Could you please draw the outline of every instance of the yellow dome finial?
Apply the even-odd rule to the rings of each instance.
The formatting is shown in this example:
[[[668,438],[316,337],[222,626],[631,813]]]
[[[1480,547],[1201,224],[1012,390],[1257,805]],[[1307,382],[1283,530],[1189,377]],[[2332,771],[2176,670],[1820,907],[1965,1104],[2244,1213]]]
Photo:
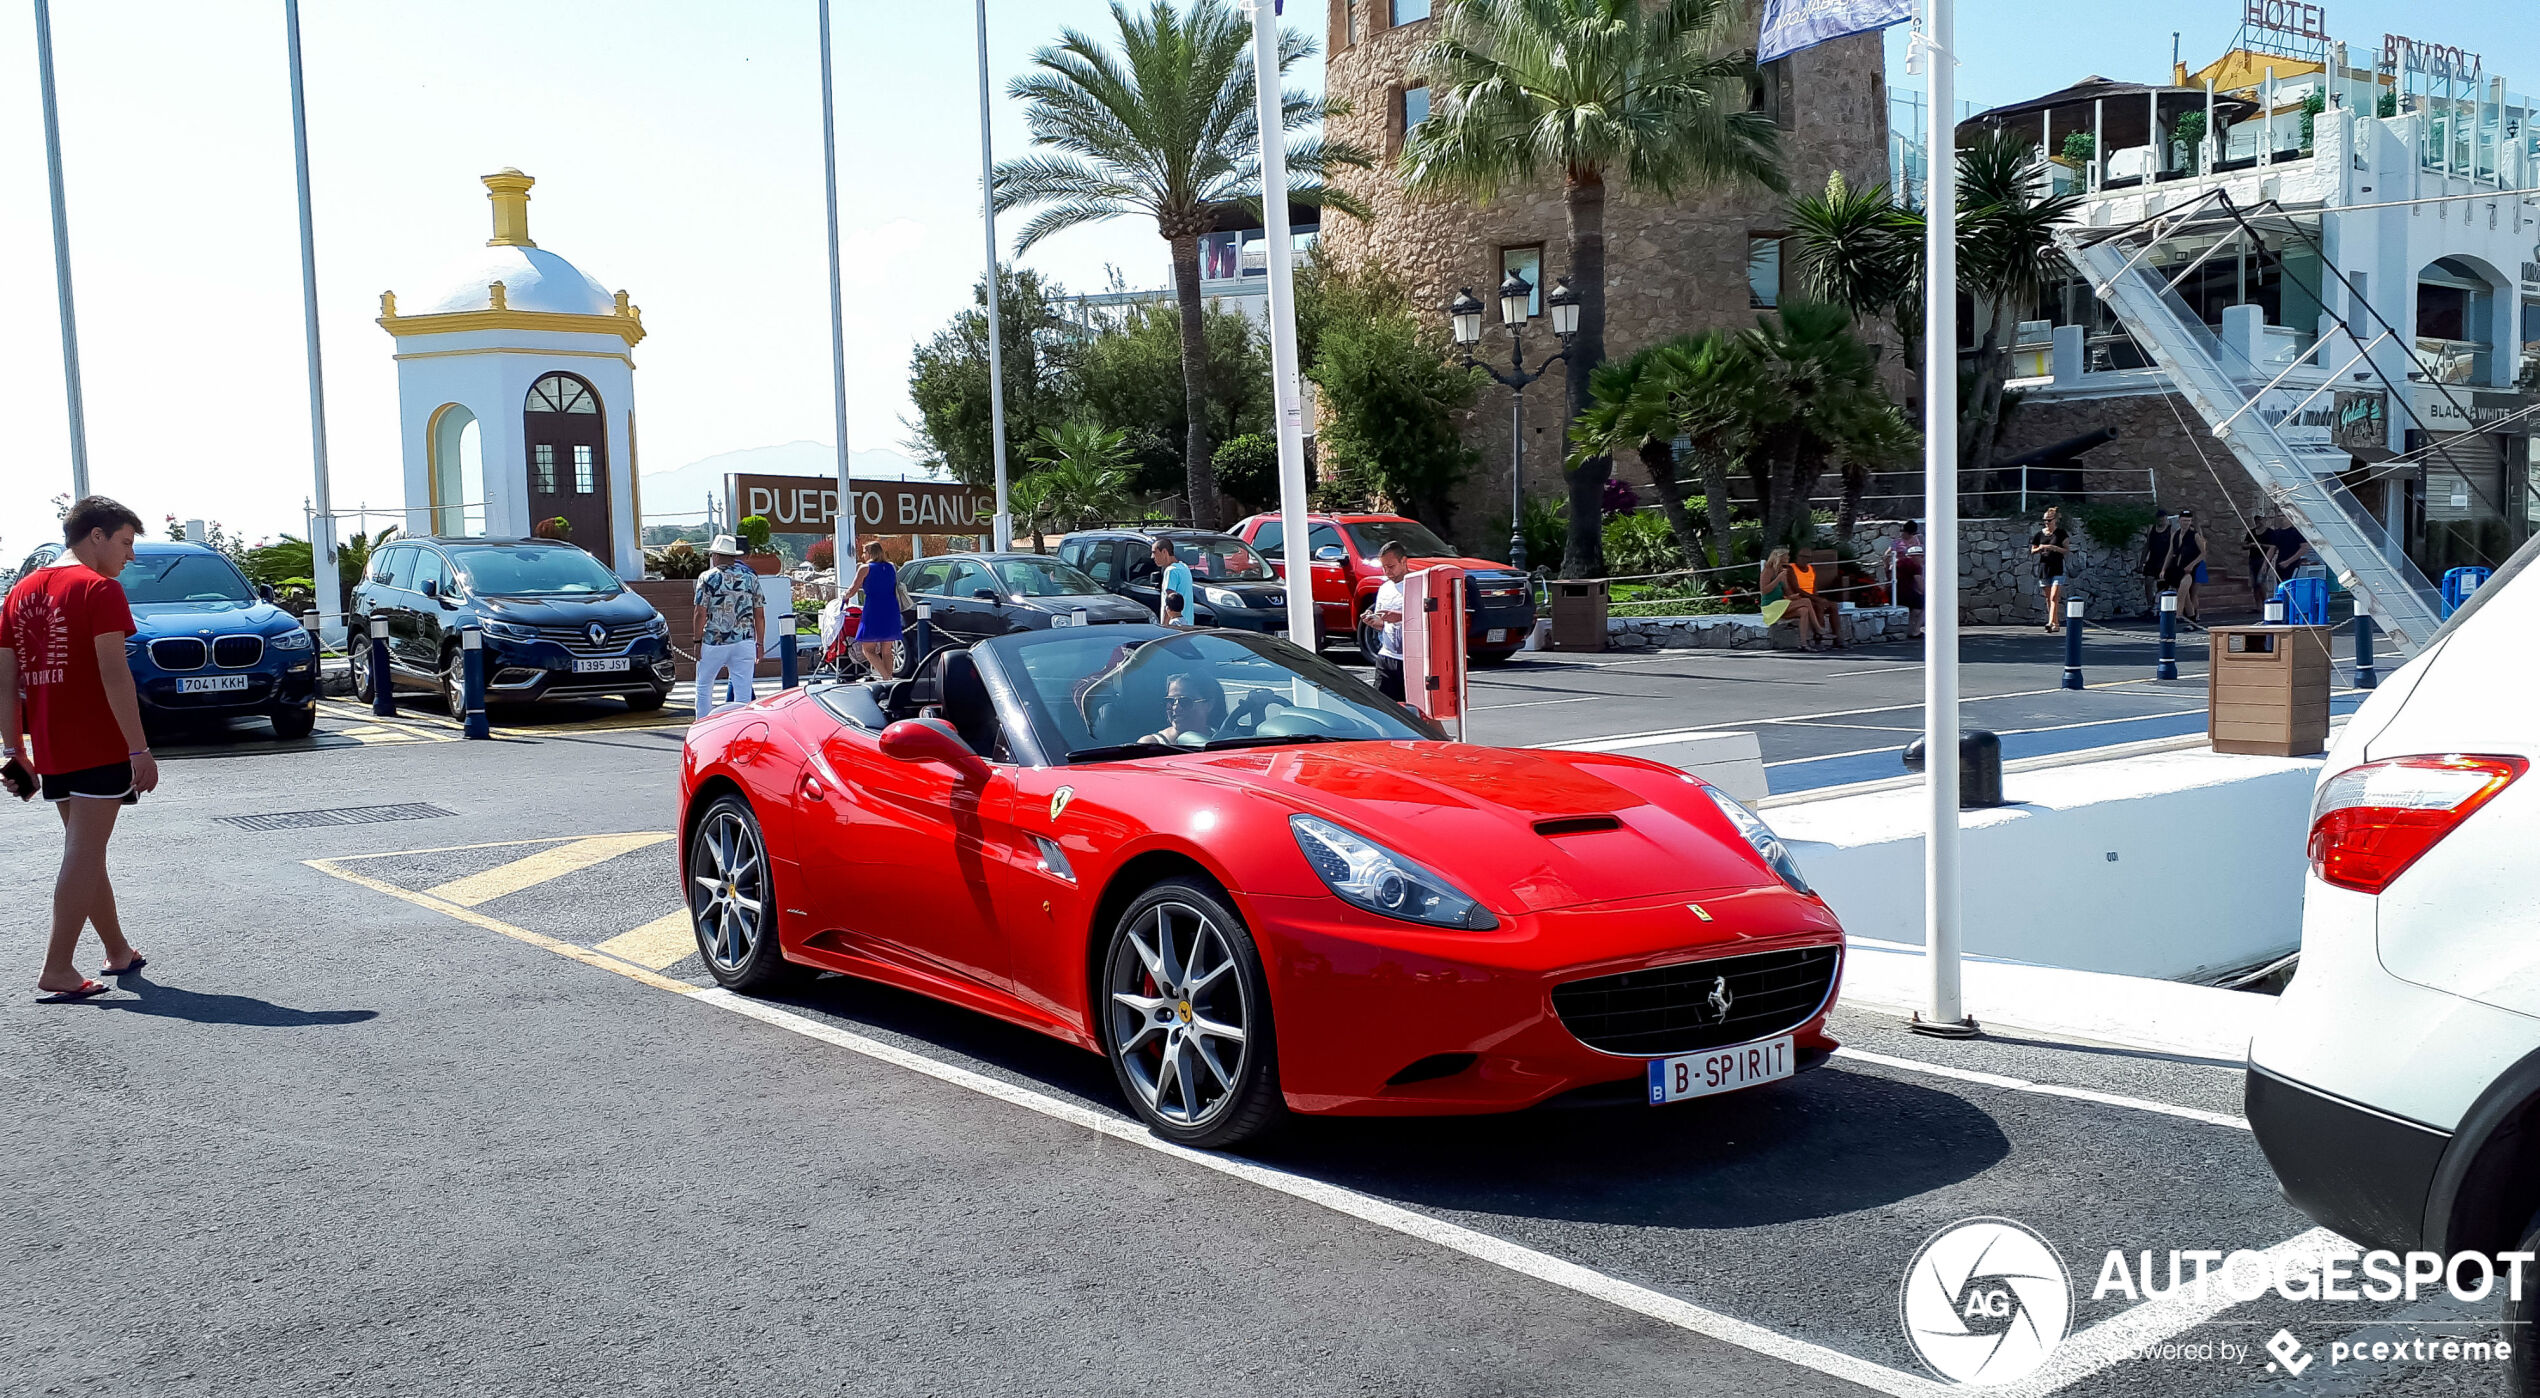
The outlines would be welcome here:
[[[506,167],[501,171],[481,177],[494,210],[494,236],[488,240],[488,246],[537,247],[530,237],[527,224],[527,206],[535,179],[512,167]]]

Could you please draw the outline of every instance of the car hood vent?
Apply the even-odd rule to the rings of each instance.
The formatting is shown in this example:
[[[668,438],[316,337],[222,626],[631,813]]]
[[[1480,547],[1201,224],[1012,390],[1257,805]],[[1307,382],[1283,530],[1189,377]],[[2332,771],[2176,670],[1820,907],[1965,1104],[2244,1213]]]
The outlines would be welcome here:
[[[1532,828],[1539,834],[1549,837],[1620,830],[1623,823],[1614,815],[1584,815],[1543,819],[1533,822]]]

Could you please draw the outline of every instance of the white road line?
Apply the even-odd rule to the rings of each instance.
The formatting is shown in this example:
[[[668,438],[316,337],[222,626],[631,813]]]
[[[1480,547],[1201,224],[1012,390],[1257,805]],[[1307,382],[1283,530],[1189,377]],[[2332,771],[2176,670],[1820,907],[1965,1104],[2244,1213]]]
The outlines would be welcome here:
[[[2147,721],[2205,713],[2203,709],[2191,709],[2022,729],[2000,730],[1996,736],[2005,737]],[[1901,744],[1874,748],[1771,761],[1763,764],[1768,768],[1802,764],[1897,751]],[[1866,728],[1870,725],[1813,724],[1820,728]],[[1633,746],[1654,746],[1664,744],[1660,742],[1640,741]],[[1919,732],[1918,728],[1893,731]],[[2051,754],[2061,756],[2073,754]]]
[[[1975,1083],[2010,1090],[2084,1101],[2166,1115],[2232,1129],[2250,1130],[2248,1123],[2241,1117],[2151,1100],[1906,1059],[1841,1046],[1833,1056],[1911,1072]]]
[[[1585,695],[1556,699],[1525,701],[1497,704],[1479,704],[1471,706],[1474,711],[1496,710],[1535,707],[1585,702],[1609,696]]]
[[[720,989],[694,991],[688,998],[1009,1103],[1187,1163],[1245,1181],[1619,1307],[1696,1334],[1900,1398],[1937,1398],[1954,1390],[1937,1382],[1780,1334],[1639,1285],[1340,1186],[1230,1155],[1192,1150],[1161,1140],[1137,1123],[912,1052]]]
[[[1818,677],[1825,679],[1845,678],[1897,672],[1922,668],[1923,662],[1906,662],[1877,668],[1840,672]]]
[[[1558,750],[1612,750],[1603,746],[1631,740],[1649,746],[1640,740],[1665,740],[1727,728],[1781,724],[1918,710],[1921,706],[1919,700],[1905,703],[1767,718],[1724,720],[1704,728],[1656,730],[1566,741],[1544,746]],[[2071,692],[2058,688],[1965,696],[1962,702],[1968,704],[2003,699],[2047,696]],[[2105,690],[2148,681],[2128,680],[2091,685],[2087,688]]]
[[[2131,1358],[2143,1349],[2207,1322],[2238,1303],[2210,1279],[2201,1297],[2194,1286],[2182,1286],[2167,1296],[2143,1302],[2066,1339],[2038,1372],[2018,1383],[1984,1391],[1999,1398],[2041,1398]],[[2285,1265],[2292,1262],[2296,1273],[2316,1270],[2321,1259],[2332,1253],[2354,1253],[2356,1246],[2325,1228],[2316,1228],[2263,1251],[2271,1265],[2269,1276],[2287,1275]],[[2091,1274],[2085,1260],[2074,1279]]]

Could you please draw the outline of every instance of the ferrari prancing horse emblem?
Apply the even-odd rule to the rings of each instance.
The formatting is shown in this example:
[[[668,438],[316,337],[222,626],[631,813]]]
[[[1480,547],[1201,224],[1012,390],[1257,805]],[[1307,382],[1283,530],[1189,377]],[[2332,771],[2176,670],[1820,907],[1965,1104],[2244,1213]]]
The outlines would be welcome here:
[[[1049,816],[1052,822],[1056,822],[1074,795],[1073,788],[1069,786],[1062,786],[1052,795],[1049,806]]]

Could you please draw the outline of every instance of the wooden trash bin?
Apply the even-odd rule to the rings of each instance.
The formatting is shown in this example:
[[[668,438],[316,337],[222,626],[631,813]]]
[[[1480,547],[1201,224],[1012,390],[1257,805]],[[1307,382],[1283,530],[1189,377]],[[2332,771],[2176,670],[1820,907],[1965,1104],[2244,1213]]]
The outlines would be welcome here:
[[[1599,652],[1606,650],[1610,605],[1609,583],[1599,580],[1555,580],[1551,585],[1552,590],[1549,650]]]
[[[2328,731],[2330,678],[2329,631],[2324,627],[2256,626],[2210,629],[2209,730],[2212,749],[2217,752],[2277,756],[2302,756],[2324,753]]]

